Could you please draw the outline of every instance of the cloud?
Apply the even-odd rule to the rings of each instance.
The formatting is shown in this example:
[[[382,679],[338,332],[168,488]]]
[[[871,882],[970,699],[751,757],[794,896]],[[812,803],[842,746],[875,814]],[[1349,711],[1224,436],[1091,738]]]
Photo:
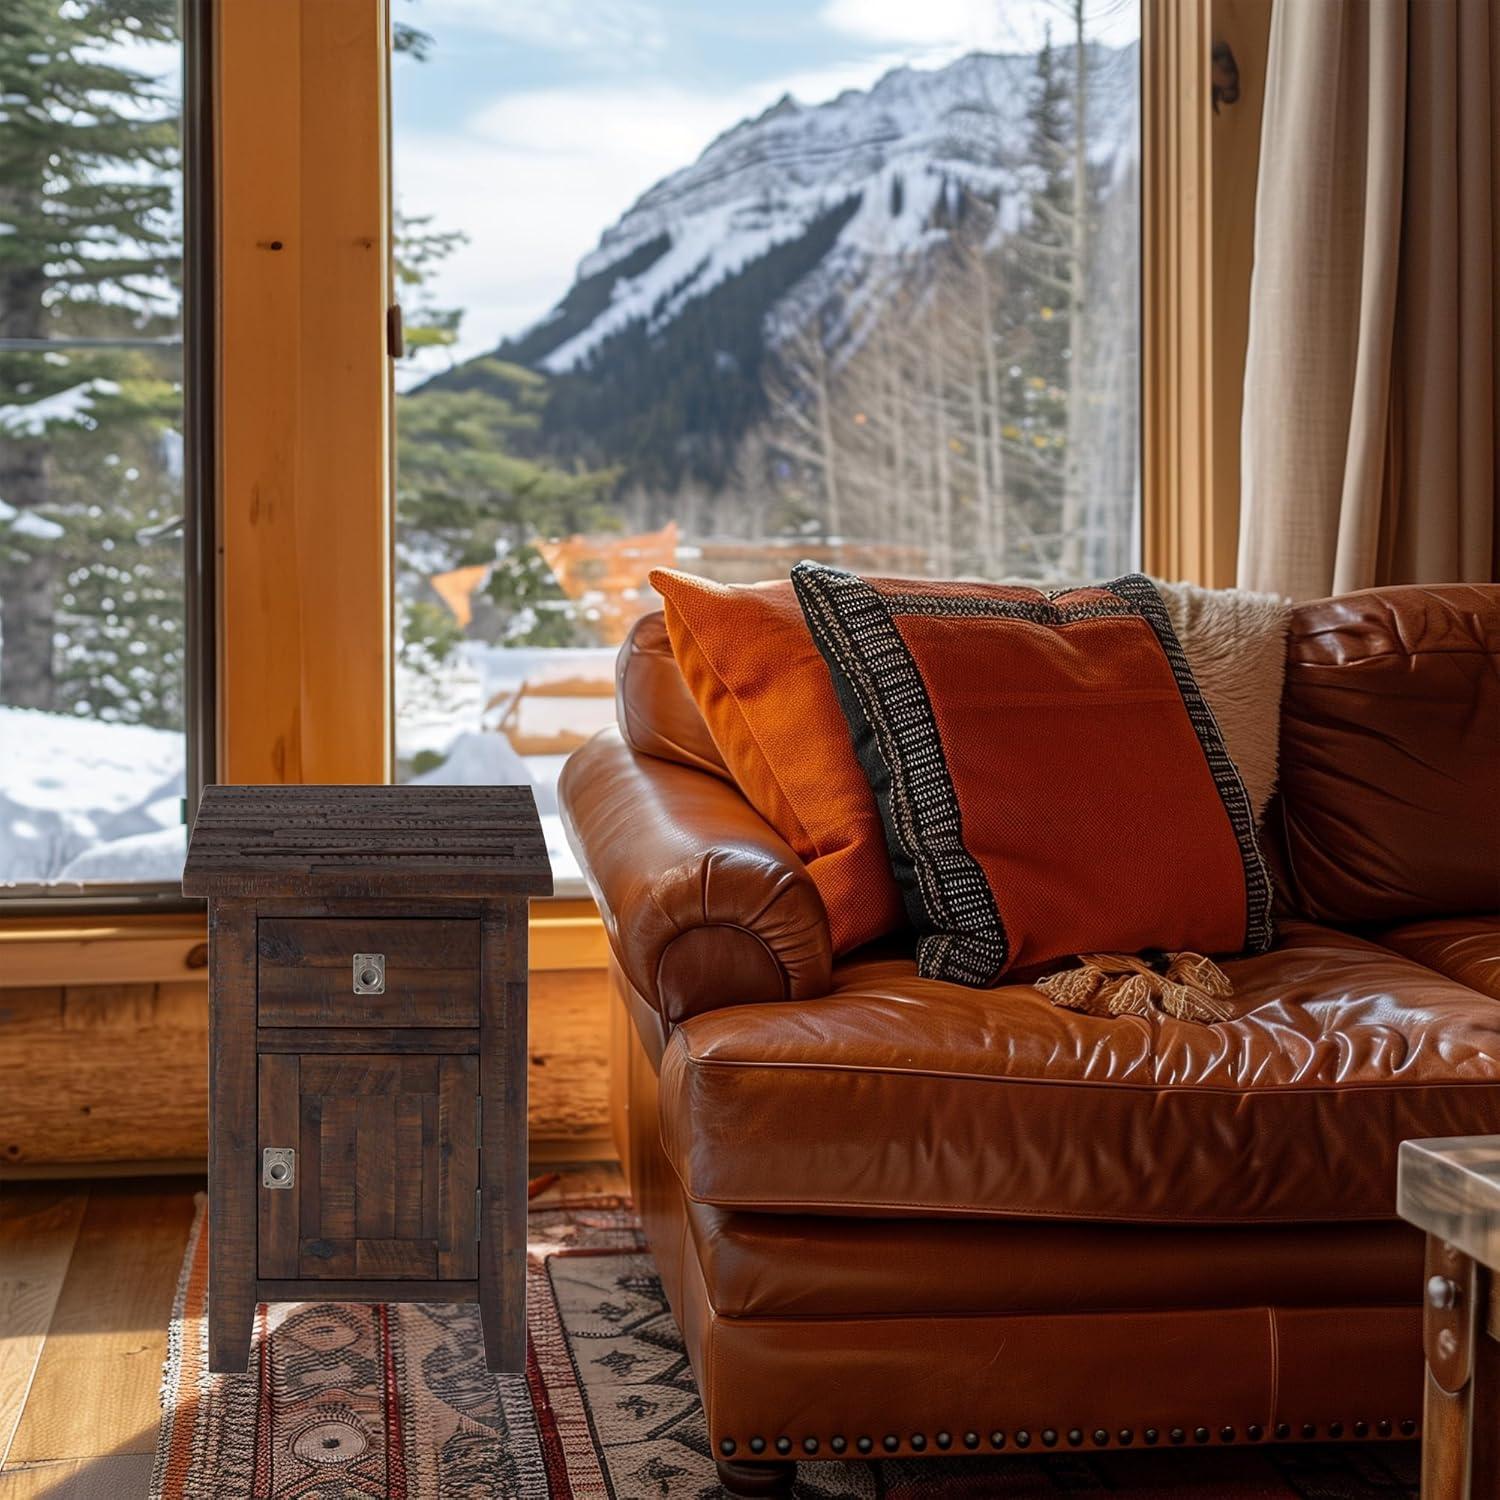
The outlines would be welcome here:
[[[609,60],[623,62],[661,54],[668,42],[665,27],[657,8],[640,0],[424,0],[416,6],[403,12],[399,18],[422,29],[440,33],[443,28],[468,28],[524,45],[570,53],[592,53]]]
[[[974,49],[996,51],[1033,50],[1040,46],[1050,25],[1056,39],[1063,39],[1071,25],[1071,5],[1048,0],[920,0],[825,0],[819,19],[832,30],[875,44],[915,47],[953,55]],[[1085,17],[1088,36],[1118,44],[1139,35],[1139,0],[1086,0]]]

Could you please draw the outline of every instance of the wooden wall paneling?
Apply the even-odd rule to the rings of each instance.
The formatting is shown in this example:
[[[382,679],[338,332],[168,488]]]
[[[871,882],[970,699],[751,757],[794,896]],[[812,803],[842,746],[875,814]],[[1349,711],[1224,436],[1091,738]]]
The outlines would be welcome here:
[[[49,925],[26,940],[0,946],[0,1176],[49,1170],[71,1173],[103,1167],[183,1171],[206,1160],[207,1062],[206,931],[200,919],[169,918],[176,935],[163,938],[158,918],[144,918],[150,939],[122,936],[123,919],[75,930],[63,938]],[[531,1151],[537,1161],[576,1161],[613,1155],[609,1116],[611,1003],[602,926],[590,901],[557,901],[532,904],[529,1057]],[[409,1037],[424,1050],[460,1052],[475,1046],[476,1033],[454,1029],[447,1035]],[[311,1040],[284,1044],[287,1052],[318,1050],[325,1043],[311,1032]],[[67,983],[14,983],[52,973]],[[114,967],[123,977],[117,985],[96,982]],[[160,973],[193,976],[149,982]]]
[[[133,983],[199,977],[200,983],[207,964],[206,927],[201,914],[161,915],[144,914],[95,920],[84,917],[30,918],[0,926],[0,990],[12,987]]]
[[[391,660],[389,451],[390,371],[384,332],[391,293],[386,141],[386,4],[381,0],[263,0],[254,6],[218,1],[218,48],[220,292],[220,781],[257,782],[384,782],[391,765]]]

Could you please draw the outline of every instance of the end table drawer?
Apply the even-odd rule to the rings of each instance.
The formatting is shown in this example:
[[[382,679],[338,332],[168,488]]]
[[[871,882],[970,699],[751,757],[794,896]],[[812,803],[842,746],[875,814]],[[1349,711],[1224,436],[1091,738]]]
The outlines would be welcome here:
[[[429,1027],[476,1027],[479,1022],[480,923],[466,919],[261,918],[257,929],[258,1021],[262,1027],[313,1027],[413,1025]]]

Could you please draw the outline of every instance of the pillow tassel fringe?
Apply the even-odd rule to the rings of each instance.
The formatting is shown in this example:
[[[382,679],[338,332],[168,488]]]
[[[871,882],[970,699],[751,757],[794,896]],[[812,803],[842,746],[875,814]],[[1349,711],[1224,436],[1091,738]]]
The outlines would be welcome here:
[[[1228,1002],[1234,992],[1230,980],[1212,960],[1200,954],[1184,951],[1166,955],[1165,973],[1135,954],[1080,954],[1077,965],[1037,980],[1036,985],[1058,1007],[1104,1016],[1163,1014],[1177,1020],[1204,1023],[1226,1020],[1234,1013]]]

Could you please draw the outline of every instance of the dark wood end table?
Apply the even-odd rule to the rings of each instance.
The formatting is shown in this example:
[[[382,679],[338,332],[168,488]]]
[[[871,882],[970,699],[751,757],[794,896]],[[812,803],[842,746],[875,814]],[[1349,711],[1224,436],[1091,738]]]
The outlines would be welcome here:
[[[527,898],[551,894],[551,873],[530,787],[214,787],[204,790],[182,879],[184,894],[208,897],[210,938],[209,1365],[213,1371],[245,1371],[256,1304],[271,1301],[478,1301],[490,1369],[520,1371],[525,1357]]]
[[[1424,1318],[1425,1385],[1422,1472],[1422,1500],[1496,1500],[1500,1495],[1500,1136],[1405,1141],[1399,1150],[1398,1213],[1427,1234]]]

